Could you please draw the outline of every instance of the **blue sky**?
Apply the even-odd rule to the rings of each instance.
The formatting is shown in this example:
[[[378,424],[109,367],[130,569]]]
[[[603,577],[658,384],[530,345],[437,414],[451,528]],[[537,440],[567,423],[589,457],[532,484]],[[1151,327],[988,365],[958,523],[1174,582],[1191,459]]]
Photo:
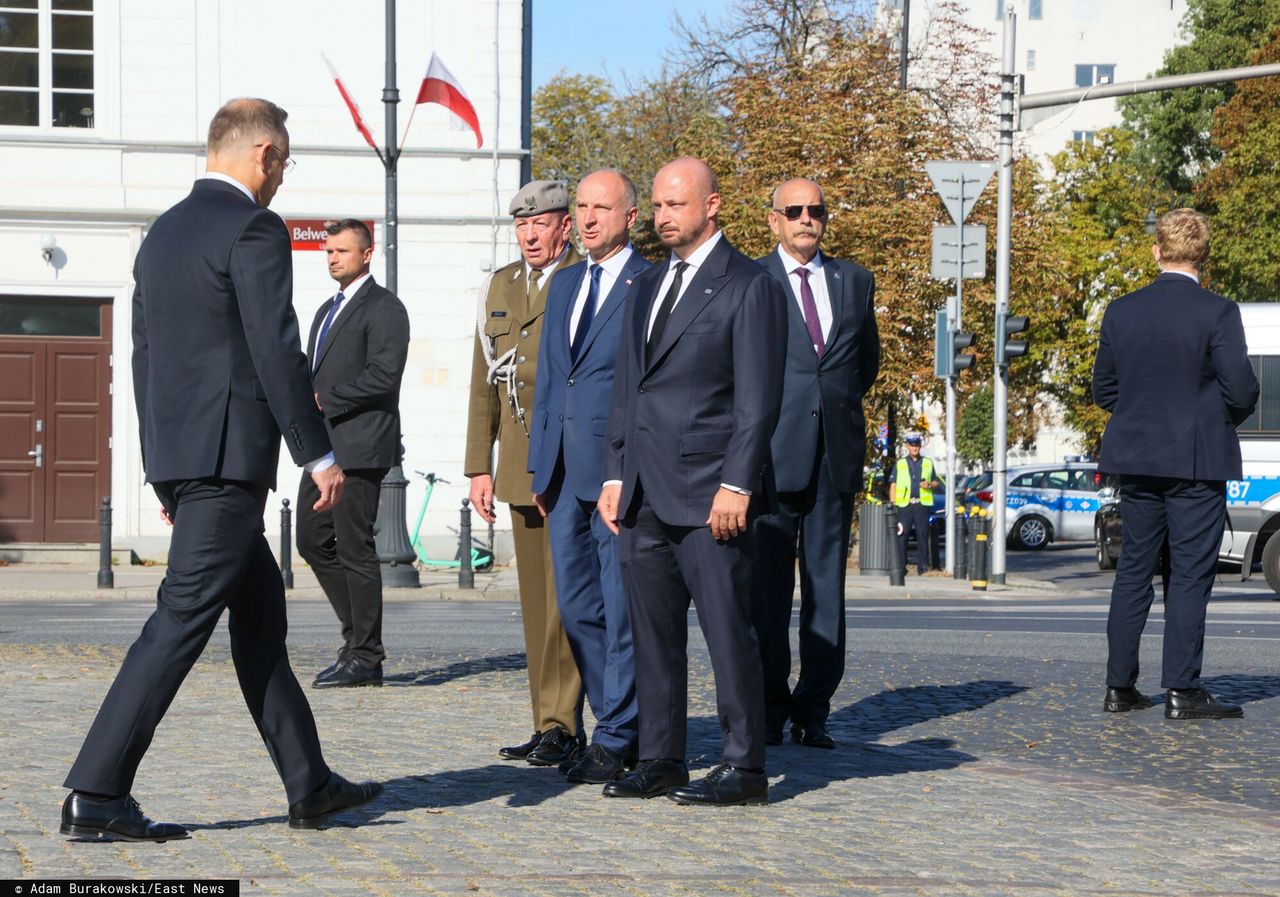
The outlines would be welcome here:
[[[533,89],[537,90],[562,69],[571,74],[598,74],[620,85],[625,76],[633,81],[659,73],[664,52],[673,47],[676,37],[671,30],[676,8],[687,23],[696,23],[699,13],[706,13],[713,22],[733,4],[732,0],[643,0],[535,0],[533,7],[533,50],[532,69]]]

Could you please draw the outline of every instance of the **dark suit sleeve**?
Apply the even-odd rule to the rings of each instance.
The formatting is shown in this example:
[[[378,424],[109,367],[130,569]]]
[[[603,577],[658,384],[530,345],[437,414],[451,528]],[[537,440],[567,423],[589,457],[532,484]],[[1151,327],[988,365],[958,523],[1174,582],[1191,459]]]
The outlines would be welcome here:
[[[787,299],[777,281],[770,275],[763,273],[749,280],[733,324],[733,363],[734,369],[733,432],[726,449],[720,477],[721,483],[750,488],[759,482],[762,468],[769,456],[769,446],[779,415],[785,369],[787,322]]]
[[[149,371],[149,345],[141,284],[137,280],[137,271],[135,266],[135,287],[132,298],[132,341],[133,345],[132,364],[134,395],[140,430],[140,444],[144,470],[146,465],[145,450],[146,408]]]
[[[1118,398],[1118,383],[1110,341],[1110,307],[1104,315],[1100,331],[1099,346],[1096,354],[1092,382],[1092,391],[1094,403],[1105,410],[1109,411],[1113,410]]]
[[[293,460],[300,466],[322,457],[332,449],[323,420],[315,404],[307,362],[300,348],[299,327],[292,303],[292,267],[288,234],[278,216],[261,209],[248,220],[231,250],[230,271],[245,337],[253,364],[273,415]]]
[[[1247,347],[1239,307],[1233,302],[1228,302],[1219,316],[1209,343],[1210,358],[1233,424],[1237,426],[1245,421],[1254,411],[1259,394],[1259,386],[1247,356]]]
[[[332,420],[373,407],[381,407],[397,399],[406,362],[409,337],[409,322],[405,307],[388,292],[380,296],[376,304],[367,308],[364,322],[367,348],[365,367],[354,377],[320,393],[320,401],[326,418]]]
[[[868,273],[866,293],[864,303],[864,325],[862,329],[862,345],[860,353],[860,378],[862,387],[865,392],[870,390],[878,376],[881,349],[875,313],[875,288],[874,275]]]

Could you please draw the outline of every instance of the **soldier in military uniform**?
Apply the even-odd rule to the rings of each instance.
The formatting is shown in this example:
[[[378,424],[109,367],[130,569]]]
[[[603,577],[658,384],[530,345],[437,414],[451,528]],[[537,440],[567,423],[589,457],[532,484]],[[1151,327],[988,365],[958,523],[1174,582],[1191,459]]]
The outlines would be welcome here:
[[[536,370],[548,283],[552,274],[582,260],[570,242],[571,224],[566,186],[556,181],[531,181],[517,193],[510,204],[522,257],[492,274],[480,309],[471,381],[465,467],[470,483],[470,502],[484,521],[494,522],[494,497],[510,505],[527,657],[528,674],[535,733],[525,744],[501,748],[498,753],[506,759],[523,759],[534,765],[558,765],[579,750],[582,683],[558,612],[546,521],[534,504],[527,464]],[[496,481],[494,475],[493,446],[498,443]]]

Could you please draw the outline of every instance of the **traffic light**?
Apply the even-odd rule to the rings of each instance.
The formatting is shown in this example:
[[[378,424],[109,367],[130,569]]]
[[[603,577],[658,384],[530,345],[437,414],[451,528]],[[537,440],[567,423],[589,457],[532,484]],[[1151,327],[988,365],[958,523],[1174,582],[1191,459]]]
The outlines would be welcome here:
[[[948,326],[947,312],[939,310],[936,314],[935,351],[935,375],[942,378],[954,377],[961,371],[973,366],[974,356],[963,351],[973,345],[974,333],[965,331],[951,331]]]
[[[995,336],[995,364],[999,367],[1008,365],[1010,359],[1026,355],[1030,341],[1026,338],[1011,338],[1025,333],[1029,325],[1029,317],[998,313],[995,318],[996,331]]]

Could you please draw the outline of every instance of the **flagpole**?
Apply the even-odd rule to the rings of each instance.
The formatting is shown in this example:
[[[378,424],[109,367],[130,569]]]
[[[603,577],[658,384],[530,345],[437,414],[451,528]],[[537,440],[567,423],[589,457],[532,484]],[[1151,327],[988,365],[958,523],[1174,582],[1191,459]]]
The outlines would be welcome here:
[[[384,161],[386,180],[385,242],[384,249],[386,286],[389,291],[398,294],[398,197],[397,172],[399,152],[394,142],[397,131],[396,120],[396,107],[399,101],[399,95],[396,84],[395,0],[385,0],[386,36],[386,81],[383,93],[383,101],[385,105],[385,138],[387,142]]]

